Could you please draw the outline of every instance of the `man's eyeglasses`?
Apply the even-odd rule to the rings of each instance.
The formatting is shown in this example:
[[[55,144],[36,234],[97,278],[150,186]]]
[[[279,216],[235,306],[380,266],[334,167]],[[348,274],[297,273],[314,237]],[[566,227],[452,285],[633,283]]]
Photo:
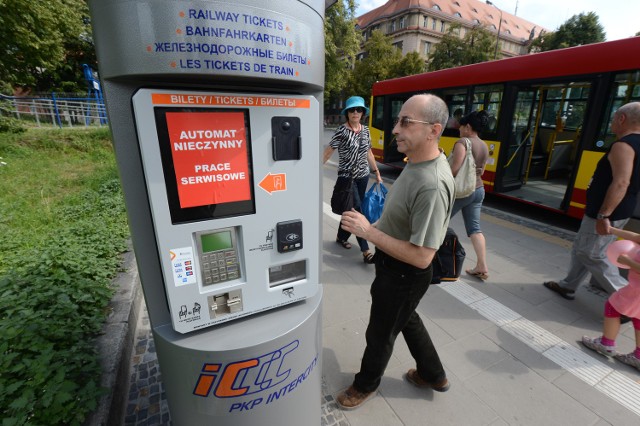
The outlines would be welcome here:
[[[401,126],[402,127],[406,127],[411,123],[420,123],[429,125],[434,123],[418,120],[412,119],[405,116],[401,117],[399,117],[394,120],[394,128],[399,122]]]
[[[349,113],[353,113],[355,112],[359,113],[363,113],[364,112],[364,108],[360,107],[355,107],[353,108],[347,109],[348,114]]]

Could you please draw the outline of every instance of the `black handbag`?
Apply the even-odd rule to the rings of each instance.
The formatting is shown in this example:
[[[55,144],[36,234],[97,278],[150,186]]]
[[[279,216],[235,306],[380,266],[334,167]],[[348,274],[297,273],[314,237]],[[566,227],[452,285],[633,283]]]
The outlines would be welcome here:
[[[463,265],[466,255],[465,251],[461,244],[456,234],[452,228],[448,228],[443,243],[435,255],[432,262],[433,270],[433,274],[431,284],[438,284],[444,281],[457,281],[461,274]]]
[[[331,204],[332,212],[341,216],[346,211],[348,211],[355,207],[353,185],[354,187],[353,177],[348,179],[338,179],[334,187],[331,199]]]

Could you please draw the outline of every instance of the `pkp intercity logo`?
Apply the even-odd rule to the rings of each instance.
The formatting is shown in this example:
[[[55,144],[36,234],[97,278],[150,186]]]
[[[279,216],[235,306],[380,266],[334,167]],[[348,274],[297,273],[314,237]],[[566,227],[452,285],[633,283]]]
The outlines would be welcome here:
[[[290,361],[292,353],[299,347],[299,341],[295,340],[281,348],[258,357],[229,363],[205,363],[195,385],[193,394],[200,397],[232,398],[237,397],[243,397],[256,394],[256,398],[248,401],[233,403],[228,412],[250,410],[263,403],[267,404],[278,399],[294,390],[296,386],[306,379],[317,364],[317,354],[308,367],[300,374],[292,380],[281,386],[291,375]]]

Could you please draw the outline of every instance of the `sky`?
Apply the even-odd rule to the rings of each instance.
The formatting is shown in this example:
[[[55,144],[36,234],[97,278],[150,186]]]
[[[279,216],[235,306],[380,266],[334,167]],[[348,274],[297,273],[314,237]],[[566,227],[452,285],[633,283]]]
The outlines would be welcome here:
[[[549,30],[554,31],[568,19],[575,15],[582,13],[594,12],[598,15],[600,24],[604,27],[607,41],[615,40],[629,37],[640,31],[640,0],[510,0],[492,0],[493,4],[504,11],[516,15],[533,23],[541,25]],[[388,0],[358,0],[359,7],[355,16],[359,16],[385,3]]]

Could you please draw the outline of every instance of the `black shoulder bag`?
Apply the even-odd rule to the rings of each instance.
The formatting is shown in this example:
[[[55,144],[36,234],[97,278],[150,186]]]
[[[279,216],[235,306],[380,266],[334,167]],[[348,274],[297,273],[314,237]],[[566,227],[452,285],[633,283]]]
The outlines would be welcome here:
[[[452,228],[448,228],[443,243],[435,255],[432,262],[433,270],[433,275],[431,284],[438,284],[443,281],[457,281],[461,274],[463,265],[466,255],[465,251],[461,244],[456,234]]]
[[[354,206],[354,195],[353,191],[354,181],[352,176],[348,179],[338,179],[334,187],[331,199],[331,204],[332,212],[339,215],[343,215],[343,212],[351,210]]]

